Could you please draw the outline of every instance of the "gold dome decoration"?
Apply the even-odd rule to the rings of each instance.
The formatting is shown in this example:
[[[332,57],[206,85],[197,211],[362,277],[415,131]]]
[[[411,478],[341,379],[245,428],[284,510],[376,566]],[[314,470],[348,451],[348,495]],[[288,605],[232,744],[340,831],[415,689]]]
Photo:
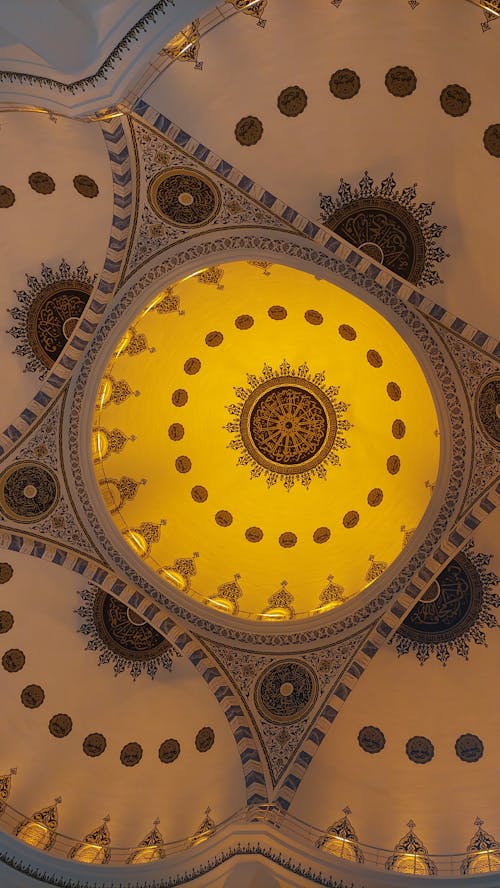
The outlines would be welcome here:
[[[321,848],[325,851],[337,857],[340,857],[349,861],[364,862],[364,857],[359,845],[357,836],[349,819],[351,812],[349,806],[343,809],[344,816],[330,826],[324,836],[319,839],[316,843],[316,847]]]
[[[295,614],[295,610],[293,606],[294,597],[287,589],[287,581],[283,580],[281,584],[281,588],[268,598],[268,606],[259,617],[263,620],[271,621],[286,620],[290,620],[294,618]]]
[[[146,484],[146,480],[137,481],[127,476],[123,476],[119,479],[107,478],[99,480],[100,491],[106,506],[111,514],[117,512],[129,501],[135,497],[140,486]]]
[[[69,852],[68,857],[79,862],[91,864],[107,864],[111,855],[111,847],[110,849],[111,838],[107,824],[111,820],[108,814],[100,826],[85,836],[82,842],[74,846]]]
[[[56,837],[56,831],[58,824],[58,810],[57,806],[62,802],[62,798],[58,797],[53,804],[34,813],[31,818],[27,818],[19,824],[15,831],[16,837],[27,844],[39,850],[48,851],[54,844]]]
[[[146,836],[139,845],[129,856],[127,860],[127,864],[146,864],[165,858],[164,843],[164,839],[158,828],[160,821],[158,817],[154,822],[152,830]]]
[[[216,826],[215,821],[210,816],[211,807],[206,807],[205,816],[197,830],[190,840],[189,844],[192,846],[199,844],[207,840],[210,836],[214,834]]]
[[[385,867],[388,870],[393,870],[397,872],[411,875],[430,876],[437,874],[437,868],[434,862],[430,858],[427,849],[423,844],[419,837],[414,833],[415,822],[411,819],[408,823],[409,830],[396,845],[393,854],[386,860]]]
[[[185,61],[194,63],[196,69],[202,69],[203,63],[198,61],[198,56],[200,43],[199,24],[199,19],[195,19],[172,38],[162,50],[162,54],[166,54],[174,60]]]
[[[475,875],[495,871],[500,871],[500,843],[490,834],[483,829],[484,822],[481,818],[477,817],[474,823],[477,828],[466,849],[467,853],[460,870],[462,875],[474,874]]]
[[[441,440],[434,435],[438,420],[427,381],[408,345],[384,317],[345,290],[305,272],[274,263],[271,270],[256,257],[257,265],[242,260],[205,268],[172,283],[181,310],[160,314],[158,296],[167,292],[160,280],[151,301],[127,319],[127,327],[157,349],[154,353],[116,354],[123,331],[109,342],[108,362],[101,374],[102,404],[96,407],[89,435],[96,481],[147,478],[134,497],[120,503],[115,485],[101,485],[113,493],[112,502],[99,501],[130,548],[130,559],[141,558],[170,595],[195,599],[213,619],[287,620],[305,617],[330,618],[327,607],[322,613],[319,597],[333,571],[347,603],[381,573],[375,567],[367,580],[368,556],[373,551],[378,565],[390,565],[401,552],[400,526],[417,528],[430,500],[425,480],[436,480]],[[293,600],[284,608],[269,601],[285,576],[293,586]],[[178,556],[197,551],[196,574],[187,578],[173,565]],[[241,595],[234,602],[218,591],[238,573]],[[375,368],[366,359],[370,348],[384,358],[382,366]],[[407,434],[396,440],[391,432],[396,419],[404,423]],[[146,529],[161,517],[168,523],[151,537]],[[224,337],[218,347],[205,344],[210,331]],[[117,434],[115,452],[110,433],[117,428],[125,438],[138,436],[133,445]],[[92,442],[93,429],[101,434]]]
[[[135,435],[126,436],[119,428],[113,428],[111,431],[103,427],[99,427],[92,430],[92,454],[94,462],[99,462],[114,454],[118,454],[122,452],[127,442],[137,440]]]
[[[327,585],[320,594],[318,611],[322,612],[337,607],[345,601],[345,589],[340,585],[334,582],[334,578],[331,573],[327,578]]]
[[[240,574],[235,574],[233,581],[227,582],[222,584],[217,587],[217,595],[207,599],[205,603],[223,612],[235,615],[239,612],[238,600],[242,597],[243,592],[238,582],[240,578]]]

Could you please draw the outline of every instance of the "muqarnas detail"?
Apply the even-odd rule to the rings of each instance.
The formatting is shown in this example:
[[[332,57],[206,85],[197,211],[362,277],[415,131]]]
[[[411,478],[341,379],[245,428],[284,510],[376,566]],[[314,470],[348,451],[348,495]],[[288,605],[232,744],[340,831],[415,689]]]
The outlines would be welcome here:
[[[435,242],[447,227],[430,221],[434,203],[416,202],[417,186],[414,185],[398,190],[392,173],[377,186],[366,171],[354,191],[351,184],[341,179],[337,198],[320,193],[320,214],[322,222],[329,228],[370,257],[417,286],[435,285],[443,282],[434,266],[442,261],[449,255]]]

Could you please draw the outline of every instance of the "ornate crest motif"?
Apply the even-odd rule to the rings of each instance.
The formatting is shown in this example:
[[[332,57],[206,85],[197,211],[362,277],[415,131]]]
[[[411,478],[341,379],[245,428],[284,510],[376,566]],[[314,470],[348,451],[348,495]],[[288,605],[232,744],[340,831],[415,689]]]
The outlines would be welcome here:
[[[154,821],[153,827],[141,842],[137,849],[132,852],[127,859],[126,864],[137,864],[153,862],[153,861],[163,859],[165,855],[164,847],[164,839],[158,828],[160,821],[158,818]]]
[[[171,39],[165,47],[161,51],[161,53],[169,56],[174,60],[185,61],[194,63],[196,69],[202,69],[204,62],[198,61],[198,57],[200,45],[199,19],[195,19]]]
[[[235,418],[224,427],[234,436],[228,447],[241,451],[237,464],[251,467],[250,478],[257,478],[264,474],[269,488],[280,480],[288,491],[294,486],[296,479],[308,488],[313,477],[326,478],[326,466],[341,464],[337,452],[349,446],[341,433],[351,428],[351,423],[343,417],[349,406],[336,398],[340,388],[326,385],[324,372],[312,374],[305,362],[296,370],[284,359],[277,371],[265,363],[261,376],[247,374],[247,387],[234,388],[240,403],[228,405],[227,410]]]
[[[87,650],[99,651],[98,665],[112,662],[115,675],[128,670],[134,680],[144,672],[153,679],[161,667],[171,672],[174,650],[169,642],[148,623],[140,618],[124,604],[92,584],[88,589],[80,591],[79,595],[85,603],[75,611],[84,620],[78,631],[88,637]]]
[[[228,3],[235,7],[235,9],[242,12],[246,15],[252,16],[257,19],[257,24],[261,27],[265,27],[266,20],[262,18],[263,11],[267,5],[268,0],[226,0],[226,3]]]
[[[316,847],[320,848],[336,856],[344,858],[348,860],[354,860],[360,863],[364,863],[364,856],[359,846],[357,835],[349,819],[352,810],[347,806],[343,810],[344,816],[332,824],[327,831],[316,843]]]
[[[191,845],[199,844],[209,838],[215,831],[216,825],[214,820],[210,816],[211,807],[206,807],[205,816],[190,842]]]
[[[377,186],[366,171],[354,191],[351,184],[341,179],[337,198],[320,193],[321,221],[340,236],[395,273],[421,287],[443,283],[434,266],[448,256],[435,242],[447,227],[429,221],[435,203],[416,203],[417,185],[398,190],[392,173]]]
[[[68,857],[81,862],[97,864],[107,864],[111,855],[111,838],[108,826],[110,819],[108,814],[103,820],[102,824],[85,836],[82,842],[74,846],[70,851]]]
[[[42,263],[40,276],[26,275],[27,289],[14,291],[20,306],[7,309],[14,320],[20,323],[6,331],[19,341],[13,353],[28,358],[25,365],[25,371],[38,372],[40,379],[44,377],[49,369],[60,355],[72,333],[91,295],[96,275],[91,276],[84,261],[74,270],[63,258],[58,269],[54,270]]]
[[[474,822],[477,828],[466,849],[467,855],[463,862],[460,870],[462,875],[481,873],[500,870],[500,845],[494,837],[483,829],[483,825],[484,821],[478,816]]]
[[[411,820],[408,823],[409,830],[396,845],[393,853],[387,860],[385,864],[386,869],[409,874],[430,876],[437,874],[437,868],[433,861],[429,857],[428,851],[414,831],[415,821]]]
[[[452,651],[468,660],[470,643],[487,645],[484,629],[498,627],[498,621],[492,609],[500,607],[500,596],[491,590],[499,583],[498,575],[486,569],[492,556],[473,552],[473,542],[469,541],[463,549],[446,567],[406,618],[391,640],[399,656],[414,650],[421,665],[433,654],[445,666]]]

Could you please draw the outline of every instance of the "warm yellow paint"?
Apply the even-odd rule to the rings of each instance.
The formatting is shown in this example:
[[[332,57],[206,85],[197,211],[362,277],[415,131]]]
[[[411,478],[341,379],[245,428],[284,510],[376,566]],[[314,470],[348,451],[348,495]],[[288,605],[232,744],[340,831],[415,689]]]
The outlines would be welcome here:
[[[148,347],[138,354],[115,350],[104,375],[115,380],[126,380],[133,394],[118,405],[113,401],[108,381],[100,386],[93,428],[118,429],[132,437],[120,453],[100,452],[100,438],[94,431],[92,446],[97,478],[147,480],[112,518],[136,552],[153,568],[171,570],[175,560],[199,554],[187,593],[221,611],[218,587],[239,577],[239,616],[257,618],[269,608],[268,600],[286,579],[296,615],[329,611],[319,599],[331,575],[350,598],[366,586],[370,558],[390,564],[402,550],[404,525],[407,531],[417,527],[429,502],[439,463],[438,422],[431,394],[417,360],[402,338],[380,314],[340,288],[293,269],[274,265],[269,276],[247,262],[237,262],[224,266],[223,290],[200,282],[195,274],[175,285],[174,292],[180,299],[180,312],[161,313],[150,306],[133,321],[134,332],[145,335]],[[239,452],[228,447],[232,437],[224,427],[231,418],[226,407],[238,401],[233,388],[247,386],[246,373],[260,375],[265,363],[277,370],[284,359],[295,369],[306,361],[312,374],[325,371],[325,385],[339,386],[338,399],[350,404],[345,416],[354,426],[343,434],[350,447],[339,453],[341,466],[327,466],[327,479],[313,478],[308,490],[298,481],[290,492],[279,483],[268,489],[264,476],[250,479],[250,467],[238,465]],[[143,521],[161,525],[160,541],[149,545],[138,531]],[[392,453],[400,457],[402,467],[397,475],[388,474],[386,460]],[[287,530],[298,536],[296,546],[282,549],[277,540]],[[321,544],[313,542],[313,532],[322,526],[331,529],[330,540]],[[273,304],[287,308],[286,320],[271,320],[267,311]],[[234,516],[230,527],[217,526],[214,515],[222,509]],[[354,342],[342,338],[337,330],[342,323],[352,326],[358,334]],[[255,324],[248,330],[237,329],[234,322],[239,315],[252,315]],[[367,495],[374,488],[382,488],[384,496],[379,506],[368,506]],[[205,335],[219,330],[225,338],[216,348],[205,345]],[[171,395],[179,388],[188,391],[187,405],[175,407]],[[202,367],[194,376],[184,372],[185,361],[197,356]],[[247,542],[245,530],[259,526],[265,534],[260,542]],[[209,492],[205,502],[194,502],[190,490],[198,484]],[[392,381],[399,385],[403,395],[397,403],[388,396],[386,386]],[[174,422],[182,424],[185,433],[180,440],[171,440],[167,431]],[[407,433],[398,441],[391,434],[396,418],[404,421]],[[370,365],[365,355],[372,348],[384,358],[380,369]],[[350,510],[360,513],[357,525],[346,530],[342,519]],[[303,314],[311,309],[324,315],[322,325],[307,323]],[[184,474],[176,470],[175,459],[187,455],[192,468]]]

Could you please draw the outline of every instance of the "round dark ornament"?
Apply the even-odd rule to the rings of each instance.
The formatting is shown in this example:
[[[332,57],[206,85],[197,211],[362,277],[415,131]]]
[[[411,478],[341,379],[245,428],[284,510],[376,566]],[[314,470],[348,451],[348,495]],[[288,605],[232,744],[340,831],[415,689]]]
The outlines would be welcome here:
[[[312,309],[305,311],[304,317],[306,321],[313,326],[317,326],[322,324],[324,319],[322,315],[319,311]]]
[[[382,751],[385,746],[386,741],[384,735],[380,729],[374,726],[366,726],[361,729],[358,735],[358,742],[361,748],[366,752],[370,754],[376,754]]]
[[[75,279],[73,280],[59,281],[49,284],[38,291],[26,312],[26,323],[25,334],[36,360],[42,368],[50,368],[63,350],[87,304],[92,290],[92,284]]]
[[[432,743],[428,738],[421,736],[415,736],[407,741],[406,746],[406,754],[411,761],[417,764],[425,764],[431,761],[434,756],[434,747]]]
[[[328,541],[331,536],[331,532],[329,528],[324,526],[316,529],[313,534],[313,541],[318,544],[322,544]]]
[[[469,93],[464,87],[457,84],[450,84],[443,89],[440,96],[440,101],[442,109],[451,116],[456,117],[462,116],[469,111],[471,104],[471,97]]]
[[[355,330],[352,326],[345,324],[339,325],[339,333],[341,337],[347,341],[354,341],[358,335]]]
[[[49,732],[56,738],[60,739],[68,736],[72,729],[73,725],[72,720],[68,714],[60,713],[55,715],[50,719],[49,726]]]
[[[192,466],[190,458],[184,455],[180,455],[182,456],[177,457],[175,461],[175,465],[176,469],[179,473],[188,473],[191,469]]]
[[[13,614],[9,612],[1,609],[0,614],[0,634],[4,634],[11,630],[14,623],[14,619]]]
[[[178,441],[182,439],[184,435],[184,427],[179,423],[174,423],[169,427],[168,432],[169,438],[173,441]]]
[[[421,599],[399,627],[398,634],[416,643],[431,644],[449,643],[468,631],[476,621],[481,609],[483,591],[481,579],[475,566],[463,553],[459,553],[444,569],[430,588],[428,599]]]
[[[196,749],[200,752],[205,752],[209,750],[213,746],[215,739],[215,735],[213,729],[210,727],[204,727],[198,731],[195,740],[195,745]]]
[[[35,709],[39,707],[43,704],[45,697],[45,691],[38,685],[32,684],[25,687],[21,693],[21,701],[24,706],[29,709]]]
[[[151,181],[148,190],[148,196],[150,204],[159,217],[178,227],[185,228],[194,228],[208,224],[218,213],[221,201],[220,193],[211,180],[200,173],[177,167],[162,172]]]
[[[455,750],[458,757],[463,761],[467,763],[473,763],[478,761],[482,758],[484,751],[484,745],[480,738],[472,734],[462,734],[457,740],[455,744]]]
[[[175,739],[168,739],[163,741],[159,748],[158,753],[159,758],[162,763],[171,763],[179,757],[180,751],[180,743]]]
[[[248,116],[243,118],[236,124],[235,131],[236,140],[243,146],[253,146],[262,138],[263,132],[263,126],[260,120],[254,116]]]
[[[290,86],[281,91],[277,101],[279,111],[284,115],[290,117],[296,117],[304,111],[307,105],[307,96],[304,90],[298,86]]]
[[[4,584],[10,581],[13,575],[13,569],[11,565],[5,562],[0,562],[0,584]]]
[[[343,520],[343,524],[346,529],[350,529],[356,526],[359,522],[360,517],[358,512],[354,510],[351,510],[344,515]]]
[[[46,195],[52,193],[55,189],[55,183],[52,177],[46,173],[38,171],[30,174],[28,180],[31,187],[35,192]]]
[[[235,321],[235,326],[240,330],[247,330],[251,328],[254,324],[254,320],[252,316],[248,315],[242,315],[237,317]]]
[[[394,382],[389,382],[386,387],[387,393],[391,400],[396,401],[400,401],[402,394],[400,386]]]
[[[402,419],[395,419],[392,425],[392,434],[395,439],[401,439],[405,436],[406,432],[406,426]]]
[[[500,157],[500,123],[490,125],[485,131],[483,138],[483,142],[486,149],[492,156],[497,158]]]
[[[73,182],[74,186],[78,193],[87,198],[95,198],[99,193],[99,189],[95,181],[87,175],[79,174],[74,177]]]
[[[201,368],[201,361],[196,357],[192,357],[187,359],[184,365],[184,370],[187,375],[194,375],[198,373]]]
[[[360,79],[356,72],[350,69],[345,68],[335,71],[332,75],[329,82],[330,90],[335,97],[343,100],[353,98],[360,91]]]
[[[137,742],[132,742],[125,745],[122,749],[120,755],[120,760],[123,765],[127,767],[132,767],[136,765],[140,762],[143,753],[142,748]]]
[[[21,671],[25,664],[25,654],[19,649],[10,649],[3,654],[2,661],[2,665],[5,670],[10,673]]]
[[[403,66],[395,66],[388,71],[385,78],[385,84],[388,90],[393,96],[400,97],[406,97],[413,93],[417,84],[417,79],[415,73],[409,67]]]
[[[107,744],[106,738],[100,733],[95,732],[88,735],[85,738],[82,745],[83,751],[88,757],[98,757],[105,751]]]
[[[279,545],[283,548],[291,548],[295,546],[297,542],[297,537],[295,533],[288,531],[281,534],[279,538]]]
[[[476,395],[476,410],[480,425],[485,434],[496,446],[500,446],[500,372],[487,377],[481,384]]]
[[[287,311],[285,307],[276,305],[270,307],[268,311],[268,315],[271,319],[276,320],[282,320],[286,319],[287,315]]]
[[[147,622],[143,621],[137,623],[127,605],[101,590],[95,596],[93,610],[95,628],[99,637],[105,646],[116,655],[128,661],[136,661],[145,662],[161,657],[171,649],[171,644]]]
[[[372,507],[376,507],[381,504],[384,495],[382,489],[378,488],[373,488],[369,493],[367,497],[368,504]]]
[[[9,187],[4,185],[0,185],[0,208],[7,208],[11,207],[14,203],[16,198],[14,193]]]
[[[186,390],[182,389],[178,389],[173,392],[172,397],[172,402],[175,406],[180,407],[185,406],[188,400],[188,394]]]
[[[206,345],[210,347],[218,347],[222,343],[224,338],[222,333],[219,331],[212,331],[206,335],[205,340]]]
[[[218,526],[223,527],[227,527],[231,525],[233,521],[233,516],[229,511],[225,510],[219,510],[215,516],[215,521]]]
[[[297,660],[283,660],[267,668],[258,678],[254,694],[256,708],[264,719],[275,724],[289,724],[299,721],[307,716],[315,704],[318,696],[318,682],[314,671],[306,664]]]
[[[59,484],[55,473],[45,465],[27,461],[14,463],[3,474],[0,478],[0,508],[10,518],[20,522],[35,522],[49,515],[57,504],[59,497]]]
[[[203,503],[207,500],[208,496],[208,491],[204,486],[200,485],[196,485],[192,488],[191,493],[192,499],[197,503]]]
[[[393,455],[389,456],[386,463],[387,469],[390,475],[395,475],[399,472],[401,467],[401,463],[400,459],[397,455],[393,454]]]
[[[258,527],[253,526],[249,528],[245,531],[245,536],[248,541],[254,543],[260,542],[263,538],[263,531]]]
[[[367,353],[367,359],[369,364],[373,367],[378,369],[382,366],[383,360],[380,354],[374,349],[370,349]]]

